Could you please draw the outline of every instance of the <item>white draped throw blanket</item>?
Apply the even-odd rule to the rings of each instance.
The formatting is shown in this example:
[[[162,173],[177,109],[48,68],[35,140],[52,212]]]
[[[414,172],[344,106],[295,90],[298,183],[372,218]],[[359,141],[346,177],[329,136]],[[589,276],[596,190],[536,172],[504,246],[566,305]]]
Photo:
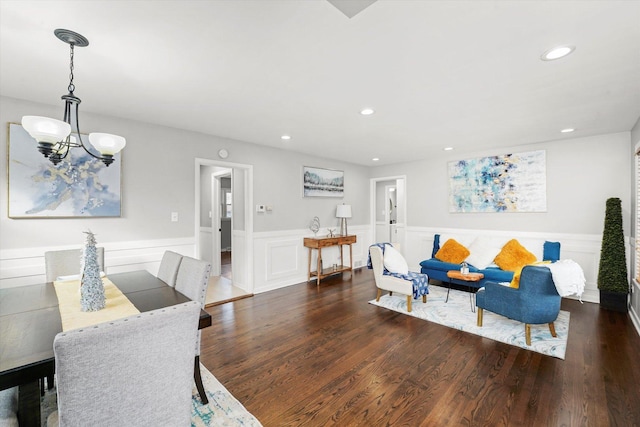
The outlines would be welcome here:
[[[571,295],[577,295],[581,302],[581,297],[585,287],[586,280],[582,269],[579,264],[572,260],[567,259],[558,261],[547,265],[546,266],[550,269],[554,283],[558,292],[561,297],[565,297]]]

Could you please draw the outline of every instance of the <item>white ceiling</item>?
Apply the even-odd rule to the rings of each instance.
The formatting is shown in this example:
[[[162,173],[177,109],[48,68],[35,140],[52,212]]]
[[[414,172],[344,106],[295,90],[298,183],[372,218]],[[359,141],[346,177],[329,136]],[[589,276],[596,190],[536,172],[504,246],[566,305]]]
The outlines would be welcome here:
[[[450,145],[463,152],[631,130],[640,115],[640,1],[429,1],[377,0],[350,19],[326,0],[116,1],[0,1],[0,91],[1,95],[61,106],[68,82],[69,48],[52,34],[55,28],[67,28],[88,37],[90,46],[76,49],[75,66],[76,95],[82,99],[81,110],[175,127],[362,164],[386,164],[428,157]],[[575,52],[562,60],[545,62],[538,59],[545,50],[560,44],[576,45]],[[377,112],[369,117],[358,114],[363,107],[371,107]],[[560,134],[561,128],[577,128],[573,134]],[[283,133],[293,136],[289,142],[279,139]]]

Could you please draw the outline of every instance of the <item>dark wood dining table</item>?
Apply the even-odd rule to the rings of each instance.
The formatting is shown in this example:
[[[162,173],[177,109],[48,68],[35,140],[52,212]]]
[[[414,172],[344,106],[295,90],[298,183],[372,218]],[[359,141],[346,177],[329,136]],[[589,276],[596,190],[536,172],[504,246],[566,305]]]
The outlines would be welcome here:
[[[53,373],[55,368],[53,342],[56,334],[63,332],[56,293],[52,282],[42,284],[25,286],[0,290],[0,391],[19,385],[19,406],[18,413],[20,426],[41,426],[39,380]],[[147,271],[135,271],[107,275],[108,277],[141,313],[189,301],[188,298]],[[211,317],[205,310],[200,311],[199,329],[211,326]]]

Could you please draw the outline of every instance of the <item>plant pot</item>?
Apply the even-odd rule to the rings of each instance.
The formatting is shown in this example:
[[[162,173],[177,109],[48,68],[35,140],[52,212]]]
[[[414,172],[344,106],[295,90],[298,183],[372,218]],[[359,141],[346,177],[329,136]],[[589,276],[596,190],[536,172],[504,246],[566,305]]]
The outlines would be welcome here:
[[[612,311],[628,313],[628,294],[626,293],[612,292],[600,290],[600,308]]]

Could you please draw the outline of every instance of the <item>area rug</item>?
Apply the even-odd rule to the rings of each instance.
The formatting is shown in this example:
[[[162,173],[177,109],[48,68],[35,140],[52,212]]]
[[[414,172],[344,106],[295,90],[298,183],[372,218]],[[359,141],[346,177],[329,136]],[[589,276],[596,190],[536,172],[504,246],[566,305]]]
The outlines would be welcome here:
[[[412,301],[412,311],[407,313],[407,305],[406,296],[400,295],[383,295],[378,303],[373,299],[368,303],[404,314],[477,335],[561,359],[565,358],[570,316],[569,312],[561,310],[557,319],[554,323],[557,337],[552,337],[547,324],[531,326],[531,346],[526,345],[524,324],[493,313],[486,310],[483,311],[483,327],[477,327],[477,313],[471,312],[470,293],[451,289],[448,301],[445,303],[447,288],[431,285],[426,303],[422,303],[421,299]]]
[[[194,427],[235,427],[239,426],[256,427],[262,427],[261,423],[250,413],[246,409],[201,363],[200,367],[202,379],[209,401],[208,405],[202,405],[195,386],[192,391],[192,407],[191,426]],[[45,396],[41,398],[41,409],[42,427],[46,427],[46,419],[50,413],[57,410],[56,393],[55,389],[45,391]]]

